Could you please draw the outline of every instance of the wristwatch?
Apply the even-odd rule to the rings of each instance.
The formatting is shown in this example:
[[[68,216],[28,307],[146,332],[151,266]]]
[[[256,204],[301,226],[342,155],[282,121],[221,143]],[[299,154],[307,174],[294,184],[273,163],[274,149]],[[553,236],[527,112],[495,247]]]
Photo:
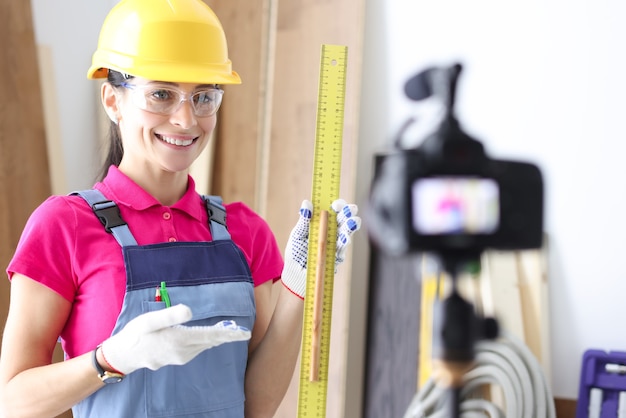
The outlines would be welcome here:
[[[92,361],[94,366],[98,373],[98,377],[102,380],[102,382],[106,384],[119,383],[124,379],[125,375],[118,373],[106,371],[104,369],[99,363],[97,359],[97,351],[100,346],[98,346],[93,352]]]

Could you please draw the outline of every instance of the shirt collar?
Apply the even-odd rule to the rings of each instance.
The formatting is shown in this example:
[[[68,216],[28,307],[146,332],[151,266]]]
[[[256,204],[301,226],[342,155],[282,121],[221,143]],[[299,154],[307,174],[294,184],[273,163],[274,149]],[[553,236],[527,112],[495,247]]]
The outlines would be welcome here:
[[[101,191],[110,199],[118,204],[130,207],[136,210],[144,210],[156,206],[162,206],[155,198],[143,189],[131,179],[119,170],[118,166],[112,165],[109,169],[107,175],[102,182],[96,184],[95,188]],[[188,186],[186,191],[180,200],[169,208],[182,211],[201,221],[205,212],[206,214],[206,209],[201,198],[195,190],[195,183],[192,177],[188,175]]]

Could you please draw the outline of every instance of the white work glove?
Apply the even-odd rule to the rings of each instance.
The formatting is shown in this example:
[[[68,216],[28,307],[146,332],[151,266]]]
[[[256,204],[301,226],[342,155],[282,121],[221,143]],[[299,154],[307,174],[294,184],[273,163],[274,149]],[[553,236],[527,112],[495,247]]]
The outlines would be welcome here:
[[[293,293],[302,299],[304,299],[306,289],[307,261],[310,221],[312,216],[313,204],[305,199],[301,204],[299,220],[291,232],[285,251],[285,262],[281,278],[284,285]],[[331,206],[336,215],[337,229],[337,239],[334,270],[336,274],[339,265],[344,261],[347,248],[351,242],[351,235],[361,227],[361,218],[357,216],[358,208],[356,204],[347,204],[345,200],[339,199],[333,202]]]
[[[228,320],[220,322],[213,326],[183,326],[182,324],[192,319],[192,312],[188,306],[181,304],[172,307],[143,314],[133,319],[118,333],[103,342],[101,349],[106,362],[114,369],[124,374],[128,374],[140,368],[146,368],[156,370],[166,365],[184,365],[205,350],[229,342],[242,341],[250,339],[251,333],[248,329],[238,326],[234,321]]]

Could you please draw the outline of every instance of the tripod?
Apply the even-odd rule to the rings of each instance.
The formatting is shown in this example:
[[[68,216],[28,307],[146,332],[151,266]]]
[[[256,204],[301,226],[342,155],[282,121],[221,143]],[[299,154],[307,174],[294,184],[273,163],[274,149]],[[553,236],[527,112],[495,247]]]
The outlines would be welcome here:
[[[433,342],[433,378],[441,386],[448,388],[445,417],[454,418],[460,417],[460,395],[463,383],[463,376],[472,367],[475,356],[475,345],[479,340],[488,339],[495,339],[498,335],[498,325],[496,320],[492,318],[484,318],[478,315],[473,305],[462,297],[458,288],[458,277],[467,264],[480,262],[480,252],[447,252],[439,256],[443,269],[451,279],[451,289],[446,298],[441,301],[435,314]]]

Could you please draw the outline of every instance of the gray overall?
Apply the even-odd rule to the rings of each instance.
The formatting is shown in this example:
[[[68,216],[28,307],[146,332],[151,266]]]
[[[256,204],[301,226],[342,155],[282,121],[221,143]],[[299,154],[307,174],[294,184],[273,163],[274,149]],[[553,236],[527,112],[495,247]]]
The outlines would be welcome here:
[[[172,305],[182,303],[192,308],[193,318],[187,325],[212,325],[224,319],[233,319],[240,325],[252,330],[255,318],[254,286],[248,264],[242,252],[231,239],[225,225],[226,214],[220,198],[203,196],[209,215],[213,242],[176,242],[139,246],[119,214],[119,208],[95,189],[76,192],[88,202],[108,232],[113,234],[122,247],[127,281],[123,305],[112,334],[117,333],[132,319],[144,313],[165,308],[165,303],[155,301],[155,289],[165,281]],[[73,407],[74,418],[204,417],[209,418],[242,418],[244,414],[244,382],[248,350],[248,342],[235,342],[221,345],[205,351],[184,366],[166,366],[156,371],[140,369],[128,375],[119,383],[107,385]]]

